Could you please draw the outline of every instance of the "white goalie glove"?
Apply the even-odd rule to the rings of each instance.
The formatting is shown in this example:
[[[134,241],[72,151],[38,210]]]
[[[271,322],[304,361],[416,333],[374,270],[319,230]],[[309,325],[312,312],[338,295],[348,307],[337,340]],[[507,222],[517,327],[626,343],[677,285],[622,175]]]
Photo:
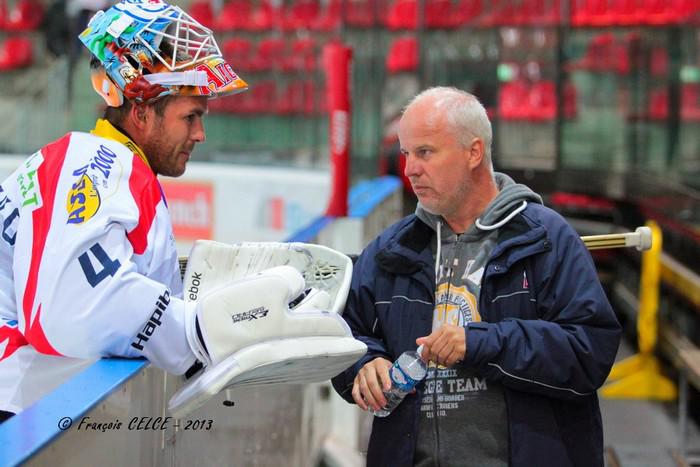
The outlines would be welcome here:
[[[366,352],[365,344],[353,338],[346,322],[334,311],[343,308],[352,267],[348,258],[333,250],[315,245],[270,243],[229,245],[200,241],[195,245],[189,259],[185,276],[185,301],[193,316],[186,329],[188,342],[199,360],[205,365],[205,370],[193,378],[170,399],[169,407],[174,416],[182,417],[225,388],[246,385],[307,383],[327,380],[351,365]],[[320,286],[328,289],[308,288],[305,280],[298,269],[318,283],[318,274],[311,274],[318,267],[327,271]],[[275,264],[296,264],[297,268],[288,265],[272,267],[238,279],[242,269],[248,274],[258,268],[268,267]]]

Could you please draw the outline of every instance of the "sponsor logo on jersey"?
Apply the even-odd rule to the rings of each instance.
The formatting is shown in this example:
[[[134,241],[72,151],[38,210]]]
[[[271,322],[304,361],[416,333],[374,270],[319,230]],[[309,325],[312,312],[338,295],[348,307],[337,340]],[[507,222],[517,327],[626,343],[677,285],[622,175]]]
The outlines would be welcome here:
[[[170,302],[170,293],[166,290],[163,295],[159,296],[155,305],[155,309],[143,328],[137,335],[135,341],[131,343],[131,346],[142,352],[144,349],[143,344],[147,343],[150,338],[162,323],[161,319]]]
[[[67,224],[83,224],[92,218],[100,208],[102,200],[107,198],[116,191],[118,183],[109,183],[110,177],[119,179],[121,171],[121,166],[117,154],[107,146],[101,144],[85,165],[74,170],[72,174],[77,180],[72,186],[68,193],[66,205],[68,214]]]
[[[39,187],[37,173],[38,168],[43,163],[43,158],[38,151],[28,159],[20,168],[17,175],[17,183],[22,201],[22,207],[33,210],[42,206],[43,204]]]
[[[96,213],[101,205],[101,201],[99,193],[89,176],[84,173],[76,183],[74,183],[68,193],[66,204],[68,215],[67,224],[83,224],[92,218]]]
[[[266,317],[270,310],[264,307],[263,307],[259,307],[239,314],[232,315],[232,320],[234,324],[243,321],[250,321]]]

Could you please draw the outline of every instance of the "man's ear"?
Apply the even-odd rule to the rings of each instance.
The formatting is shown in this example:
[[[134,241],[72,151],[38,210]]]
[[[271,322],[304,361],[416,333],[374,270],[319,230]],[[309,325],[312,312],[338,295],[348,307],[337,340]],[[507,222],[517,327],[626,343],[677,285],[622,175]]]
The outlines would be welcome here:
[[[481,163],[484,157],[484,143],[482,139],[476,137],[472,139],[472,140],[466,151],[467,151],[468,161],[470,168],[474,168],[478,167]]]
[[[129,118],[132,125],[139,130],[143,131],[147,126],[152,116],[151,114],[152,110],[151,106],[140,104],[134,104],[131,108],[129,114]]]

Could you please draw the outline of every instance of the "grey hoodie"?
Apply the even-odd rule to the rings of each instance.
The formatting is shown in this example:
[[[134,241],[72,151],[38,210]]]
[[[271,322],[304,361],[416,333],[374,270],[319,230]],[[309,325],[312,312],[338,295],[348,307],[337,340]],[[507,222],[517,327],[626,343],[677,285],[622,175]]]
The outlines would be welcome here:
[[[416,466],[504,466],[508,464],[508,429],[505,403],[500,385],[484,379],[470,368],[458,364],[448,368],[431,366],[428,372],[422,404],[415,458]],[[467,232],[456,234],[441,216],[429,213],[418,203],[416,216],[437,232],[432,244],[436,267],[435,309],[433,319],[433,331],[446,322],[463,326],[473,321],[482,321],[478,305],[484,268],[496,243],[498,228],[506,224],[530,202],[542,203],[541,197],[524,185],[517,184],[505,174],[494,173],[499,192]]]

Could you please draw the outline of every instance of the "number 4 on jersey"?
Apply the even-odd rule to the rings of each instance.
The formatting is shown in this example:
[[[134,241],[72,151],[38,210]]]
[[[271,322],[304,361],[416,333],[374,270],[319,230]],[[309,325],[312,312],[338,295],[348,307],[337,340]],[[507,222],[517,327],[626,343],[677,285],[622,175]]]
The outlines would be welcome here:
[[[89,284],[94,288],[103,280],[109,276],[113,276],[121,265],[119,260],[112,260],[107,254],[99,243],[95,243],[89,250],[94,256],[97,261],[101,266],[101,270],[97,271],[93,265],[87,251],[78,257],[79,262]]]

